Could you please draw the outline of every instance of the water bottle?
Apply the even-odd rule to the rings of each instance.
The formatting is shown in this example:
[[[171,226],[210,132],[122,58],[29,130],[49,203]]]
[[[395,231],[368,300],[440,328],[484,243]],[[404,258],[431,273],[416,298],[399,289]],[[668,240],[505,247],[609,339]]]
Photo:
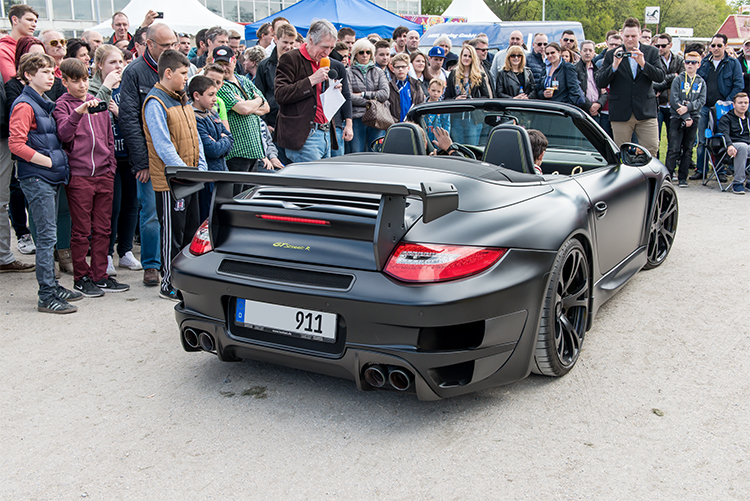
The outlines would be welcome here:
[[[523,86],[520,86],[519,89],[519,94],[523,94],[524,92]]]

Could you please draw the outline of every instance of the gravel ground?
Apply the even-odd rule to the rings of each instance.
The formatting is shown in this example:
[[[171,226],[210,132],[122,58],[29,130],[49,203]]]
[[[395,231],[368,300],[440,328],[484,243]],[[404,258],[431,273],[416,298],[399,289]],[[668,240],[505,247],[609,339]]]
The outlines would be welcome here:
[[[414,396],[384,392],[358,392],[353,382],[255,362],[222,363],[207,354],[182,351],[170,303],[139,283],[143,273],[121,270],[118,279],[132,285],[130,292],[77,302],[80,312],[66,317],[37,313],[34,274],[0,274],[3,304],[2,341],[7,350],[1,365],[0,477],[0,499],[366,499],[512,499],[517,500],[748,499],[750,488],[750,403],[750,338],[747,325],[750,198],[719,193],[714,185],[679,190],[681,215],[675,247],[664,266],[638,275],[600,311],[575,370],[559,380],[534,375],[516,384],[438,402],[419,402]],[[72,288],[72,278],[65,276],[62,284]]]

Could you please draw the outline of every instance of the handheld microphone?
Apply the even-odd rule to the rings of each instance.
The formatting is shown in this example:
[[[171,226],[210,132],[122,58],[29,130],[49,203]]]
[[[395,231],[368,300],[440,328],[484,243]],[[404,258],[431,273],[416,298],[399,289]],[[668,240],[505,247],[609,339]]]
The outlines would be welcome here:
[[[330,69],[328,74],[328,78],[331,80],[337,80],[339,77],[337,71],[334,69]]]
[[[330,60],[329,58],[324,56],[324,57],[321,58],[319,65],[321,68],[324,67],[329,67],[330,69]]]

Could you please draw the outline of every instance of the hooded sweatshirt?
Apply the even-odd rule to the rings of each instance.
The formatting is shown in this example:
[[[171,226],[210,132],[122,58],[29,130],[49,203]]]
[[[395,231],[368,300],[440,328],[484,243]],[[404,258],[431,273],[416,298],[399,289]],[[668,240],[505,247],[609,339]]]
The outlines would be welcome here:
[[[68,154],[71,175],[88,177],[99,176],[116,171],[116,162],[114,156],[114,140],[108,111],[102,112],[91,115],[87,113],[80,114],[75,111],[84,101],[73,96],[67,92],[57,100],[53,115],[57,123],[57,132],[65,150]],[[95,100],[93,96],[86,94],[85,101]]]

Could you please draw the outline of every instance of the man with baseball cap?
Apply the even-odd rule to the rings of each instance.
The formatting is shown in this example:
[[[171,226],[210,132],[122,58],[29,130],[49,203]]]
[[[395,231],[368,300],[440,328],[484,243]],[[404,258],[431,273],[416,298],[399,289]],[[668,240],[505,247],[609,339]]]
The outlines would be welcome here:
[[[214,48],[212,53],[213,61],[224,69],[224,82],[217,94],[225,103],[230,130],[234,138],[234,145],[226,157],[228,171],[248,172],[254,169],[258,161],[266,156],[264,149],[260,123],[260,117],[266,114],[269,110],[269,106],[263,95],[253,83],[251,79],[243,75],[237,75],[235,71],[236,60],[234,50],[225,44]]]
[[[445,49],[439,46],[433,46],[428,53],[428,59],[429,71],[431,75],[436,78],[439,78],[444,81],[447,81],[448,72],[442,67],[445,59]]]

